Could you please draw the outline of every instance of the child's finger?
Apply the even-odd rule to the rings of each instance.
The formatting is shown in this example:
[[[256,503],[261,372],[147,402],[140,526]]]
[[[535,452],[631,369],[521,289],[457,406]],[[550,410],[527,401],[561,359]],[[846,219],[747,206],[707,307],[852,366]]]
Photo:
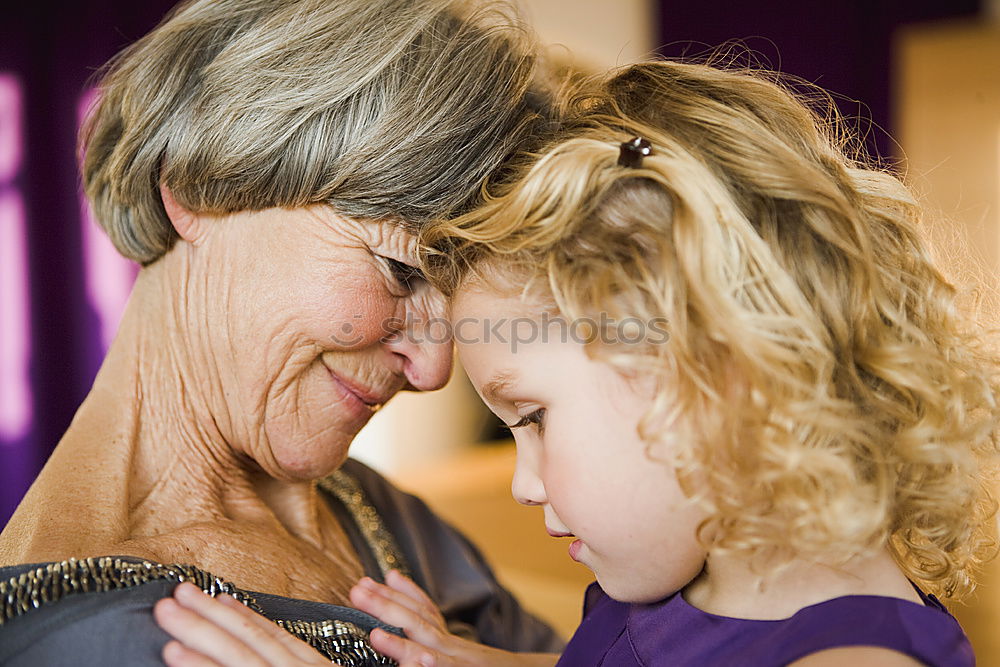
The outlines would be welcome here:
[[[282,664],[293,659],[303,664],[328,664],[319,653],[272,622],[249,609],[229,596],[210,597],[192,584],[181,584],[175,589],[174,599],[187,613],[194,614],[196,618],[184,617],[183,624],[160,623],[165,629],[186,645],[225,665],[237,665],[268,662]]]
[[[287,653],[295,653],[294,648],[297,640],[284,630],[269,620],[251,610],[231,597],[225,595],[213,598],[191,584],[180,584],[175,591],[174,597],[180,604],[193,611],[246,644],[266,659],[272,662],[287,657]],[[316,654],[311,648],[306,647],[311,653]]]
[[[156,603],[153,610],[154,616],[160,627],[182,643],[184,651],[172,646],[169,650],[182,665],[217,664],[230,666],[243,665],[250,667],[267,667],[267,663],[253,652],[248,649],[245,644],[195,612],[185,608],[172,598],[165,598]],[[197,653],[202,660],[196,660],[191,653]]]
[[[371,632],[369,637],[372,647],[381,653],[396,660],[400,667],[445,667],[438,661],[438,654],[434,651],[413,641],[377,628]]]
[[[390,570],[386,575],[386,582],[389,587],[406,595],[420,603],[421,607],[427,612],[442,618],[442,624],[444,623],[443,618],[437,605],[421,587],[416,584],[413,580],[396,570]]]
[[[231,596],[227,595],[221,595],[216,598],[203,596],[203,601],[206,597],[210,601],[215,601],[231,609],[244,618],[267,637],[261,645],[250,644],[251,648],[260,649],[265,644],[274,648],[276,656],[280,656],[284,659],[291,657],[305,665],[321,665],[328,667],[329,663],[317,650],[268,619],[254,612]],[[252,639],[259,640],[258,635],[246,635],[247,642]],[[287,653],[282,653],[281,648]]]
[[[351,602],[359,609],[376,617],[386,623],[402,628],[408,637],[425,646],[436,649],[441,648],[446,631],[416,611],[401,604],[396,600],[382,594],[383,586],[378,590],[361,586],[355,586],[350,593]],[[406,597],[394,592],[397,596]]]
[[[162,657],[165,664],[169,667],[221,667],[218,663],[186,647],[177,640],[172,640],[165,645],[162,652]]]
[[[442,629],[446,628],[445,623],[437,606],[414,584],[406,590],[402,591],[384,584],[378,583],[366,577],[359,582],[359,586],[393,602],[409,610]],[[418,595],[411,595],[409,591],[413,589],[417,591]]]
[[[419,601],[413,599],[390,588],[384,584],[379,583],[364,576],[353,588],[350,593],[351,597],[360,596],[367,598],[372,598],[390,601],[395,605],[406,609],[415,614],[422,615],[423,611]]]

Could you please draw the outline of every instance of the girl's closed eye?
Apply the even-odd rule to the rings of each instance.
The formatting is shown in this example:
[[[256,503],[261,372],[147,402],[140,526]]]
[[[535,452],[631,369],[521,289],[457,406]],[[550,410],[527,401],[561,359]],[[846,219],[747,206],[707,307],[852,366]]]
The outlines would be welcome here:
[[[543,432],[544,428],[544,417],[546,412],[545,408],[540,408],[525,415],[515,424],[508,426],[509,429],[521,428],[532,425],[536,426],[539,433]]]

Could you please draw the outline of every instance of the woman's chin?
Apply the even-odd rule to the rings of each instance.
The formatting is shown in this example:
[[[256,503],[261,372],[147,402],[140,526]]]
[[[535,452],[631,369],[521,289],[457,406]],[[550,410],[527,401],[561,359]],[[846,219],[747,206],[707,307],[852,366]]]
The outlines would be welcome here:
[[[273,477],[290,481],[308,481],[325,477],[340,467],[347,459],[351,438],[337,438],[338,442],[312,440],[305,444],[296,445],[294,439],[283,441],[287,444],[280,446],[272,446],[272,459],[275,470],[265,470]]]
[[[347,458],[347,451],[345,447],[338,456],[326,456],[318,460],[296,461],[289,461],[282,466],[282,470],[292,478],[301,481],[309,481],[322,478],[336,471],[344,462]]]
[[[341,466],[348,456],[350,445],[364,425],[370,420],[372,413],[367,411],[362,415],[345,415],[342,410],[335,410],[328,406],[321,410],[311,411],[309,405],[299,405],[295,411],[287,410],[280,416],[266,421],[263,428],[266,438],[261,442],[268,450],[263,458],[255,456],[263,469],[272,477],[293,481],[312,480],[326,476]]]

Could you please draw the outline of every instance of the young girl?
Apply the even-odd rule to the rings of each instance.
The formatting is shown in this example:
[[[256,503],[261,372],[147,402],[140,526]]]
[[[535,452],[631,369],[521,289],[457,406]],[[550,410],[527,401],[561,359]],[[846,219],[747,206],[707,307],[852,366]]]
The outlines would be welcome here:
[[[559,661],[560,665],[973,665],[972,650],[961,629],[934,595],[955,598],[972,590],[971,571],[993,553],[991,477],[998,445],[997,362],[973,322],[959,315],[955,292],[932,265],[919,235],[917,206],[897,179],[851,160],[837,143],[834,127],[766,75],[657,61],[630,66],[584,88],[569,104],[560,137],[484,208],[433,229],[427,237],[429,275],[452,299],[452,320],[463,364],[484,401],[513,431],[519,453],[512,491],[519,502],[541,507],[549,534],[570,539],[569,556],[593,569],[598,582],[588,590],[583,621]],[[405,665],[551,664],[555,658],[501,654],[449,635],[427,594],[395,573],[383,585],[365,579],[351,592],[354,605],[405,631],[406,638],[376,630],[372,645]],[[271,664],[300,664],[290,637],[234,605],[181,589],[157,610],[162,626],[189,645],[169,644],[171,664],[182,664],[200,646],[220,662],[249,651],[268,654]]]

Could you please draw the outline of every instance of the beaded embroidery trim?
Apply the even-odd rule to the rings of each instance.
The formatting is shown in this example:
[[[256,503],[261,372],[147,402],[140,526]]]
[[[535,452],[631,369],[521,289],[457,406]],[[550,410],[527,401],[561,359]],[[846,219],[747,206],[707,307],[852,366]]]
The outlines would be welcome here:
[[[277,620],[277,624],[286,630],[309,644],[338,665],[349,667],[363,667],[371,665],[397,666],[397,662],[377,652],[371,647],[366,634],[361,628],[349,622],[329,620],[317,622]]]
[[[147,561],[136,562],[110,557],[72,559],[42,566],[0,582],[0,627],[14,618],[73,594],[129,588],[153,581],[192,582],[209,595],[229,594],[256,612],[263,613],[253,595],[239,589],[231,583],[193,566],[185,565],[168,565]],[[397,665],[395,661],[379,654],[370,646],[365,631],[350,622],[335,620],[312,622],[278,620],[277,624],[315,648],[330,660],[347,667],[366,667],[372,665]]]
[[[368,500],[364,490],[356,479],[341,470],[337,470],[330,475],[317,481],[319,486],[333,495],[346,507],[353,517],[367,543],[371,546],[383,576],[392,568],[407,576],[411,576],[409,568],[393,536],[385,526],[377,510]]]

